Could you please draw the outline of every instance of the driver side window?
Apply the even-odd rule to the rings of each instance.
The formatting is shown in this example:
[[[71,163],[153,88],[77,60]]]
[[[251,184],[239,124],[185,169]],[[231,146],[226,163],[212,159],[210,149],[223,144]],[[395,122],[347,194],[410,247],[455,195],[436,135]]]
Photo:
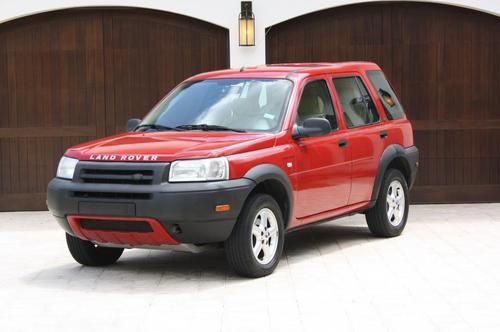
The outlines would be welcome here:
[[[338,129],[338,127],[335,115],[331,97],[326,81],[322,79],[310,82],[304,87],[298,109],[298,113],[296,119],[296,124],[302,127],[304,120],[310,118],[322,118],[327,119],[330,123],[332,130]]]

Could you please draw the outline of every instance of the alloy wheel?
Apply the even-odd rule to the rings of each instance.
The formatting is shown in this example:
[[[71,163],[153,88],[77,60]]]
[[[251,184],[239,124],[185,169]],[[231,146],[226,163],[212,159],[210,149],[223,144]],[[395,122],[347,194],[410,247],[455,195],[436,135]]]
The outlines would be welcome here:
[[[390,184],[387,191],[386,203],[386,207],[387,217],[392,226],[399,226],[403,220],[405,211],[405,196],[403,187],[399,180],[393,180]]]
[[[254,256],[259,263],[264,265],[270,263],[273,259],[276,253],[278,245],[279,235],[278,223],[275,214],[268,208],[262,208],[257,214],[253,221],[251,237],[252,251]]]

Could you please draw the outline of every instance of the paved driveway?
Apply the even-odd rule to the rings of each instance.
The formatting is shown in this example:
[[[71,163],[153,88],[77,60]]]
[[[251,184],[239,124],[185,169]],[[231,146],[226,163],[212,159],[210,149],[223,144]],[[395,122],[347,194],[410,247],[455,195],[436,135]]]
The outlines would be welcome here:
[[[82,267],[73,262],[65,246],[64,235],[47,212],[27,213],[0,213],[0,331],[110,331],[288,331],[471,331],[500,331],[500,204],[479,204],[475,205],[456,205],[412,206],[408,226],[401,237],[390,239],[372,238],[361,215],[333,221],[289,234],[281,263],[273,275],[257,280],[242,279],[232,274],[225,263],[223,251],[218,250],[197,255],[185,253],[139,250],[127,250],[117,264],[107,268]]]

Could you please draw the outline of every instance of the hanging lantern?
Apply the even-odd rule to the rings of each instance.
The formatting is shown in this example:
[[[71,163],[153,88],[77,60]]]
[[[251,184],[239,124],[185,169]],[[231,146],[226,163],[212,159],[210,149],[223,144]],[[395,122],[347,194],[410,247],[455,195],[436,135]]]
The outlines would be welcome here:
[[[239,17],[239,46],[255,46],[255,19],[254,15],[252,11],[252,1],[241,1],[241,11]]]

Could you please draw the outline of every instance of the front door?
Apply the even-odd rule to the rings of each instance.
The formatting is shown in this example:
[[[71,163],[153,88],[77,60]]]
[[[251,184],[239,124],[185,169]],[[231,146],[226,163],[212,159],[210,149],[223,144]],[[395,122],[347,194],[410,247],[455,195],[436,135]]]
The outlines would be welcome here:
[[[324,78],[308,81],[303,89],[294,125],[301,126],[305,119],[315,117],[328,119],[332,128],[332,132],[326,136],[301,138],[295,142],[295,171],[294,176],[298,191],[295,209],[296,216],[300,219],[336,209],[347,204],[349,196],[351,182],[350,177],[350,146],[345,144],[341,134],[338,130],[338,124],[332,101],[329,84]]]

